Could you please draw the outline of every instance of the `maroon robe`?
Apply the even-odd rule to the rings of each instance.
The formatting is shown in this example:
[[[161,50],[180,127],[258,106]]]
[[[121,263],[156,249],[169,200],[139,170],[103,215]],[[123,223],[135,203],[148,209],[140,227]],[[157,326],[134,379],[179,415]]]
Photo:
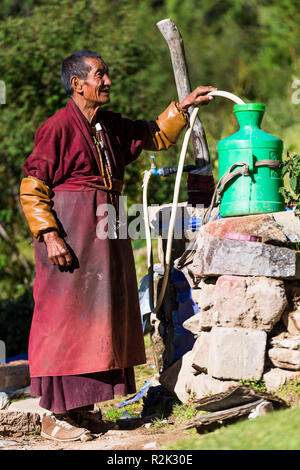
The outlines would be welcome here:
[[[43,181],[53,190],[53,211],[57,218],[63,237],[73,256],[73,262],[71,268],[60,268],[49,261],[45,244],[35,241],[36,276],[34,286],[35,305],[29,341],[29,361],[31,377],[74,375],[127,368],[146,362],[133,255],[130,240],[110,239],[98,239],[95,228],[101,219],[96,213],[99,204],[111,201],[104,187],[97,152],[93,142],[89,124],[71,98],[66,106],[45,122],[36,133],[34,150],[24,164],[24,172]],[[121,193],[125,166],[137,158],[149,136],[148,124],[144,121],[132,121],[110,111],[99,111],[97,117],[102,126],[106,145],[109,150],[110,166],[112,170],[113,184],[111,194],[114,199]]]

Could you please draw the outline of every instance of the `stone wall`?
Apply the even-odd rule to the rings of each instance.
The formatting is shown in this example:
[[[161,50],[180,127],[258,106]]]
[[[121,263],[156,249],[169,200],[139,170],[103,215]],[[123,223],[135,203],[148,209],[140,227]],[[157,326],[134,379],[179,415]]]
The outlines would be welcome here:
[[[199,312],[184,322],[183,326],[194,334],[196,340],[192,350],[161,374],[160,381],[167,389],[174,391],[180,400],[185,402],[193,392],[199,399],[206,395],[225,391],[234,384],[249,380],[264,380],[267,391],[274,391],[289,379],[300,376],[300,253],[296,250],[300,237],[300,220],[293,212],[229,218],[212,222],[202,227],[192,245],[175,263],[175,267],[183,271],[190,284],[193,300],[198,304]],[[232,234],[243,235],[237,239],[232,239]],[[250,236],[259,241],[248,241]]]

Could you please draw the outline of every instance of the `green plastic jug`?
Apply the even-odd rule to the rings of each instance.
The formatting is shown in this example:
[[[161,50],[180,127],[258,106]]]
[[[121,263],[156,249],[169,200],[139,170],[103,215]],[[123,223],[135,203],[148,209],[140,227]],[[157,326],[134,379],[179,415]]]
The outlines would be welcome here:
[[[240,127],[238,132],[222,140],[218,144],[219,170],[219,179],[235,164],[242,162],[235,169],[243,167],[242,161],[247,164],[247,174],[240,174],[228,181],[223,192],[220,207],[220,215],[223,217],[283,211],[285,206],[283,198],[278,189],[283,185],[281,170],[277,164],[282,161],[283,141],[261,130],[260,126],[265,110],[265,105],[260,103],[250,103],[248,104],[238,104],[234,106],[234,111]]]

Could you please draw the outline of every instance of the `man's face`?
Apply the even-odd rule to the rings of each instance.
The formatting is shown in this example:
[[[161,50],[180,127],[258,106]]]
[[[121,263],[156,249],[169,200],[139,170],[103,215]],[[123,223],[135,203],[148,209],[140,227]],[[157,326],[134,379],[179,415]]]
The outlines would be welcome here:
[[[102,60],[98,58],[86,58],[85,63],[91,67],[91,69],[86,77],[83,81],[82,88],[82,95],[89,104],[93,104],[99,106],[109,103],[110,99],[109,92],[110,94],[111,81],[108,75],[108,68]]]

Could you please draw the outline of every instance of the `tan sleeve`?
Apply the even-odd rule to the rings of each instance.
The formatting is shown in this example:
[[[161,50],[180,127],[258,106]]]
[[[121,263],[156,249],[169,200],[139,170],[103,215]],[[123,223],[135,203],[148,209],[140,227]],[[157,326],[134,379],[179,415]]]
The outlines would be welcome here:
[[[51,190],[43,181],[31,176],[29,176],[22,179],[20,187],[20,197],[21,205],[31,231],[38,241],[42,241],[43,239],[42,232],[51,229],[59,231],[57,222],[51,208]]]
[[[158,117],[156,121],[151,121],[148,123],[149,131],[149,136],[142,148],[146,150],[153,150],[158,151],[163,150],[167,150],[170,146],[175,145],[180,134],[189,122],[189,114],[178,109],[176,103],[172,102],[162,114]]]

